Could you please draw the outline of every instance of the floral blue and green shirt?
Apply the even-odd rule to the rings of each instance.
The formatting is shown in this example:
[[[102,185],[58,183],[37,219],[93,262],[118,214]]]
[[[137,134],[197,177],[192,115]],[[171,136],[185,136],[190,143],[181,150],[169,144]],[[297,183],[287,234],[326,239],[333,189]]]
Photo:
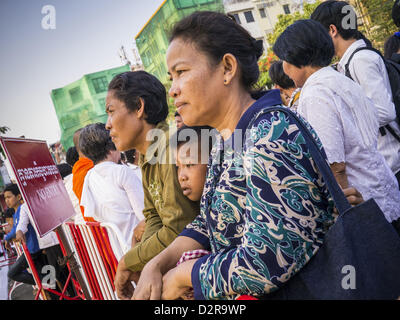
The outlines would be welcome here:
[[[212,252],[197,261],[192,270],[192,282],[196,299],[234,299],[243,294],[261,296],[276,290],[302,268],[317,251],[323,242],[324,235],[334,220],[333,213],[334,204],[320,174],[317,170],[301,132],[292,119],[280,111],[265,111],[266,107],[282,104],[278,90],[271,90],[255,102],[243,115],[230,139],[225,141],[219,139],[213,148],[208,166],[206,181],[201,201],[201,210],[199,216],[179,235],[193,238]],[[307,124],[322,150],[322,146],[313,130]]]

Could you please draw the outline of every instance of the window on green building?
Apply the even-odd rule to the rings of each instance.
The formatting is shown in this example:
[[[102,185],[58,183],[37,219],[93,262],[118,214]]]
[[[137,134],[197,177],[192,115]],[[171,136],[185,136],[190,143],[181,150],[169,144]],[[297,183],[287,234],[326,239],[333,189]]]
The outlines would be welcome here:
[[[150,57],[152,57],[150,49],[149,49],[145,51],[143,57],[143,62],[145,66],[149,66],[152,62],[152,58]]]
[[[191,7],[195,5],[193,1],[194,0],[176,0],[175,4],[176,4],[177,9],[179,9]]]
[[[162,81],[167,78],[167,73],[163,67],[163,66],[160,65],[158,68],[158,79]]]
[[[106,99],[104,98],[100,99],[98,101],[100,109],[101,110],[103,110],[103,112],[106,108],[105,109]]]
[[[71,100],[73,104],[79,102],[83,99],[82,94],[80,87],[77,87],[70,90],[69,91],[69,95],[70,93]]]
[[[61,127],[65,130],[72,127],[77,125],[78,123],[79,125],[79,112],[75,111],[73,111],[68,114],[65,115],[60,118],[60,123]]]
[[[107,77],[103,76],[102,77],[94,78],[92,81],[94,88],[96,93],[100,93],[106,91],[107,91],[108,85]]]
[[[204,4],[213,3],[216,1],[214,0],[195,0],[195,3],[200,5]]]

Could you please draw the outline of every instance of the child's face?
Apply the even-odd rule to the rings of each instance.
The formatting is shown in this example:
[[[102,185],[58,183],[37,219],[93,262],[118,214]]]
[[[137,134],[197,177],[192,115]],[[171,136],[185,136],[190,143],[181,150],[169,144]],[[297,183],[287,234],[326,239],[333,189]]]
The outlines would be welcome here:
[[[200,201],[204,187],[206,176],[207,164],[201,164],[201,156],[199,151],[196,156],[195,152],[190,152],[194,149],[178,148],[177,158],[178,176],[179,182],[184,194],[188,198],[193,201]]]
[[[181,128],[184,124],[181,116],[176,116],[175,119],[177,129]]]

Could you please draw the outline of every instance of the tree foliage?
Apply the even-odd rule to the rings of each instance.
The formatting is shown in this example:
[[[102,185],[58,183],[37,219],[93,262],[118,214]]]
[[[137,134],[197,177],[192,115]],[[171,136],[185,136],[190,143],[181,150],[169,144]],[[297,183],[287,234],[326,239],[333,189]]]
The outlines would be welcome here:
[[[5,134],[8,130],[9,132],[10,128],[6,126],[0,126],[0,134]],[[0,153],[3,157],[5,160],[6,156],[2,147],[1,146],[0,144]]]
[[[273,62],[278,60],[278,56],[277,58],[272,51],[272,47],[276,40],[279,36],[287,27],[293,23],[298,20],[305,19],[310,19],[311,14],[320,3],[318,0],[315,4],[305,4],[302,12],[296,11],[291,14],[282,14],[278,16],[278,20],[274,27],[274,31],[267,36],[267,40],[270,46],[266,54],[261,57],[259,61],[260,76],[258,81],[256,85],[257,88],[262,88],[266,87],[271,88],[272,82],[270,78],[268,73],[270,66]]]
[[[382,51],[385,40],[394,33],[397,29],[391,18],[391,12],[394,2],[393,0],[353,0],[355,1],[350,1],[356,10],[363,23],[360,27],[360,29],[373,43],[374,46]],[[312,13],[321,2],[322,1],[317,1],[312,4],[304,4],[303,12],[297,11],[291,14],[282,14],[278,16],[278,20],[274,27],[274,31],[266,37],[270,46],[266,55],[261,58],[259,63],[260,71],[260,77],[257,86],[262,87],[266,86],[270,87],[272,84],[268,74],[269,67],[271,62],[278,59],[272,54],[272,48],[278,37],[288,26],[301,19],[309,19]]]
[[[10,128],[6,126],[0,126],[0,132],[1,134],[5,134],[6,132],[10,130]]]
[[[269,76],[268,72],[270,67],[273,62],[278,60],[278,57],[271,51],[270,51],[265,55],[264,55],[259,59],[258,64],[260,72],[260,76],[258,81],[256,85],[256,88],[263,88],[267,87],[270,88],[273,84]]]
[[[393,0],[354,0],[354,5],[360,16],[362,16],[364,21],[364,25],[360,29],[373,43],[374,46],[379,49],[382,49],[384,44],[385,40],[395,32],[398,31],[392,19],[391,15],[392,9],[394,2]]]
[[[284,14],[278,15],[278,20],[274,27],[274,31],[267,36],[268,43],[270,44],[271,48],[281,33],[290,25],[294,23],[295,21],[303,19],[309,19],[312,13],[315,9],[321,2],[317,1],[312,4],[305,3],[303,8],[303,12],[297,11],[291,14]]]

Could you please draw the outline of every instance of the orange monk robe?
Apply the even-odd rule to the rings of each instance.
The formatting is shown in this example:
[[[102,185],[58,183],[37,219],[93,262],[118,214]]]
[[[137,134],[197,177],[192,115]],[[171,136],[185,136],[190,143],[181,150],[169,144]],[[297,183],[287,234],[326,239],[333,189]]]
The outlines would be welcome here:
[[[73,190],[78,199],[80,204],[81,199],[84,181],[86,175],[88,171],[94,167],[93,161],[87,158],[79,158],[79,159],[74,165],[72,170],[73,178]],[[84,216],[84,207],[80,206],[80,207],[84,220],[90,222],[95,222],[94,218]]]

